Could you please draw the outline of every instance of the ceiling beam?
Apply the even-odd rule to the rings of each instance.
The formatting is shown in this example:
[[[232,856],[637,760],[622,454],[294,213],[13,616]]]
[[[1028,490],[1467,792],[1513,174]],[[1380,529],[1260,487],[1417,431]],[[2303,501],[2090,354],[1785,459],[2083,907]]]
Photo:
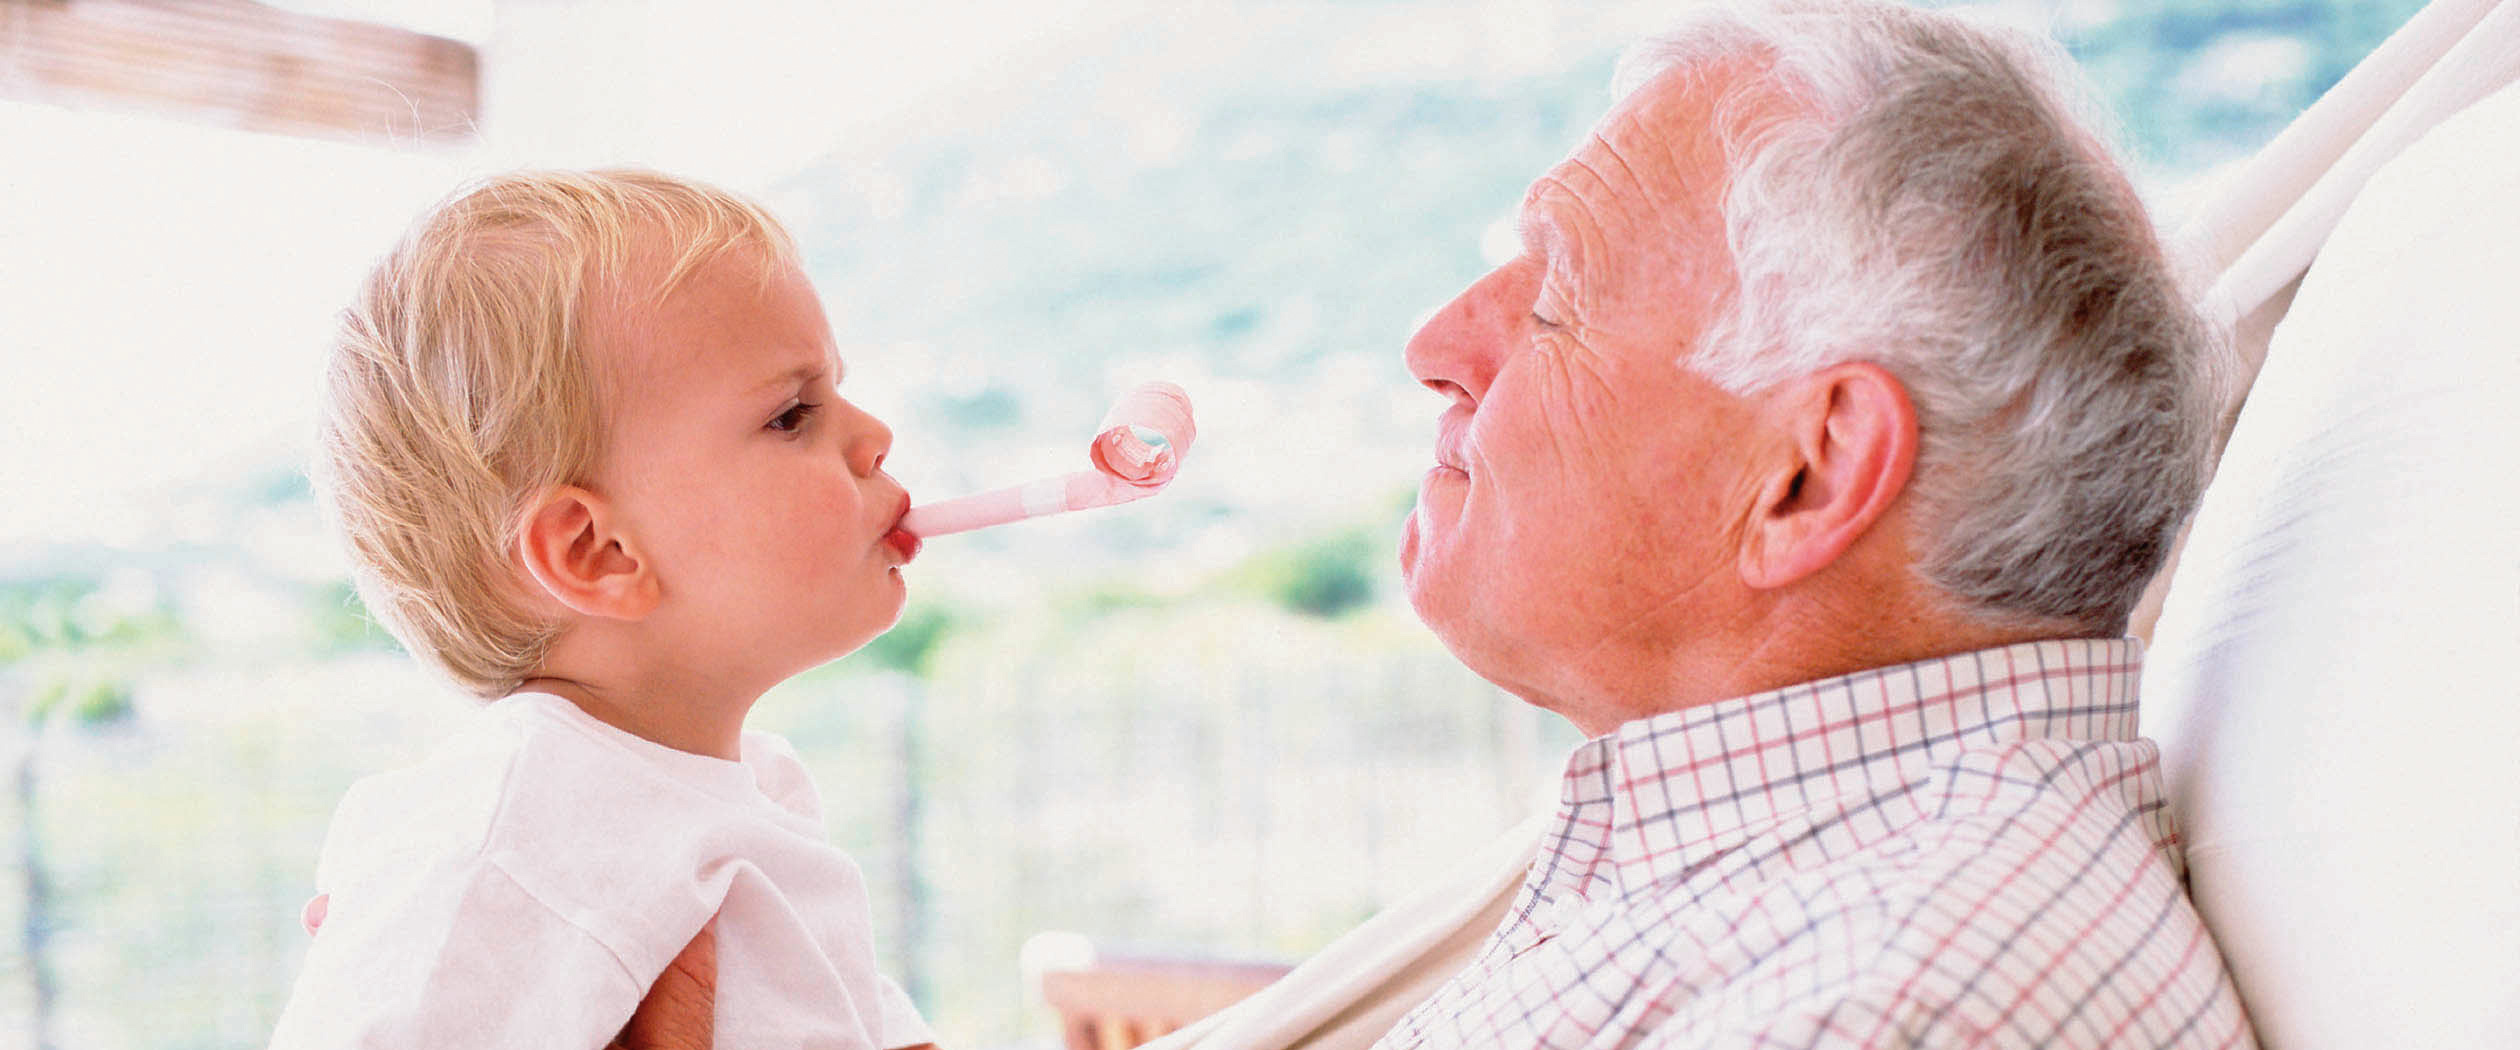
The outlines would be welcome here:
[[[0,0],[0,96],[84,109],[141,111],[245,130],[409,146],[459,144],[475,140],[479,108],[479,59],[475,48],[462,42],[382,25],[289,12],[246,0]]]

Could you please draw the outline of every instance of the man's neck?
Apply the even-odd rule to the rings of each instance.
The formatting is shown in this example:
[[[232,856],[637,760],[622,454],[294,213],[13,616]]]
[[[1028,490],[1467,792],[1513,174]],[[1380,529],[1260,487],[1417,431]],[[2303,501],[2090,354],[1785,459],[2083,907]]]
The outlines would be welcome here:
[[[1589,737],[1601,736],[1630,721],[1876,668],[2037,640],[2085,634],[2061,625],[1998,626],[1962,612],[1918,581],[1875,575],[1868,586],[1849,588],[1805,588],[1782,594],[1770,592],[1740,620],[1660,645],[1626,647],[1629,651],[1596,651],[1594,665],[1581,672],[1600,688],[1575,695],[1581,702],[1564,703],[1568,698],[1526,698],[1567,718]]]

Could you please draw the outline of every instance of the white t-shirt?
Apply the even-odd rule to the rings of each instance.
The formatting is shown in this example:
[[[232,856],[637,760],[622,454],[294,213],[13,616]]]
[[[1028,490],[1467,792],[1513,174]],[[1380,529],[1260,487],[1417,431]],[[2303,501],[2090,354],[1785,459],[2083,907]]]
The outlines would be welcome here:
[[[740,763],[677,751],[610,727],[557,696],[520,693],[491,704],[471,725],[417,766],[364,779],[352,787],[335,814],[316,879],[330,906],[274,1036],[273,1047],[602,1047],[618,1033],[652,982],[714,914],[717,920],[716,1046],[880,1050],[934,1041],[902,990],[875,970],[867,895],[857,866],[825,838],[818,796],[792,748],[774,735],[745,732]]]

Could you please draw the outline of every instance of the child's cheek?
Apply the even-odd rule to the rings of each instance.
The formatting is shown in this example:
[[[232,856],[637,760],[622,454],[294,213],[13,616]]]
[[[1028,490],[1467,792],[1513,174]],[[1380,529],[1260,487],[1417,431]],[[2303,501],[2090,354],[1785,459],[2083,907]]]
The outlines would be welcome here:
[[[844,481],[818,478],[800,488],[789,504],[796,511],[788,524],[795,538],[810,542],[824,555],[838,554],[837,545],[845,545],[850,535],[863,529],[861,509],[858,505],[854,486]]]

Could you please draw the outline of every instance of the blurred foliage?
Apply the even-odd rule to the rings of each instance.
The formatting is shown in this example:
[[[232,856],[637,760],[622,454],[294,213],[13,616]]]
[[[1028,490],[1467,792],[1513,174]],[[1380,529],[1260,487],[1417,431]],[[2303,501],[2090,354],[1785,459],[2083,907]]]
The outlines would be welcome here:
[[[1151,592],[1128,581],[1103,580],[1063,591],[1051,598],[1047,604],[1046,614],[1063,620],[1085,622],[1127,610],[1157,608],[1170,604],[1174,599]]]
[[[154,587],[129,581],[111,588],[95,577],[71,574],[0,581],[0,671],[12,671],[21,694],[17,714],[26,726],[37,729],[59,718],[82,728],[121,724],[132,716],[132,679],[146,667],[167,663],[188,646],[187,626]]]
[[[961,619],[950,607],[933,601],[912,601],[892,629],[870,641],[854,658],[874,666],[922,677],[929,674],[934,654],[942,643],[956,628]]]
[[[37,687],[28,701],[25,718],[30,725],[41,726],[57,714],[63,714],[73,724],[82,728],[95,728],[127,722],[133,715],[132,689],[128,682],[112,676],[83,679],[57,677]]]
[[[116,680],[90,681],[76,691],[68,709],[72,721],[83,727],[98,727],[125,723],[133,717],[133,689],[127,682]]]
[[[48,652],[56,653],[105,648],[129,648],[177,638],[183,629],[174,612],[153,594],[119,594],[107,590],[97,578],[81,575],[58,575],[0,582],[0,664],[11,663]]]
[[[365,651],[399,650],[399,644],[365,606],[355,587],[347,580],[336,580],[315,586],[308,591],[310,646],[317,653],[328,655]]]
[[[1358,526],[1257,554],[1229,576],[1239,588],[1261,596],[1290,611],[1317,618],[1335,618],[1364,607],[1376,598],[1376,579],[1388,561],[1377,556],[1387,549],[1377,533]]]

